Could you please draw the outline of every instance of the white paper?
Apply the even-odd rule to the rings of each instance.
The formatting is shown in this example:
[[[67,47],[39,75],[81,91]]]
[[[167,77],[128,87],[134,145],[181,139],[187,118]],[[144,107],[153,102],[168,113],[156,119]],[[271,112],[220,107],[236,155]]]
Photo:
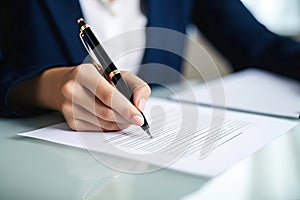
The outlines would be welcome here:
[[[294,118],[299,118],[300,110],[300,85],[297,81],[293,80],[261,70],[255,69],[248,69],[223,77],[223,80],[213,80],[207,84],[201,84],[193,87],[193,90],[183,91],[172,96],[172,98],[177,98],[184,101],[209,105],[224,107],[220,101],[212,102],[212,90],[221,84],[223,84],[225,97],[225,107],[228,109],[250,112],[275,116]],[[196,98],[191,98],[193,94]]]
[[[150,124],[152,134],[155,138],[151,139],[138,127],[130,127],[124,131],[116,132],[75,132],[70,130],[66,123],[59,124],[33,131],[19,134],[20,135],[44,140],[65,145],[87,149],[95,151],[141,161],[159,166],[197,175],[208,176],[214,176],[220,173],[235,163],[255,152],[269,143],[274,139],[287,131],[297,124],[290,121],[268,117],[222,110],[223,109],[211,109],[190,104],[182,104],[172,101],[153,98],[149,98],[145,113]]]

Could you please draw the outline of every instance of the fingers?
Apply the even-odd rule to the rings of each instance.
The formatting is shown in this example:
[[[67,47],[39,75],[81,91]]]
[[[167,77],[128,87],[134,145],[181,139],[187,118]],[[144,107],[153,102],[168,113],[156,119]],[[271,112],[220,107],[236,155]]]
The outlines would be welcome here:
[[[83,120],[77,120],[72,123],[69,124],[74,124],[74,126],[70,125],[69,126],[72,130],[79,131],[112,131],[116,131],[120,130],[125,129],[127,125],[124,125],[125,128],[120,128],[115,124],[108,124],[107,128],[102,127],[98,125],[95,125],[87,121]]]
[[[127,123],[123,124],[112,121],[108,121],[104,119],[97,117],[93,114],[81,107],[73,104],[72,108],[66,108],[64,109],[72,109],[72,112],[71,112],[63,112],[67,114],[65,115],[64,116],[70,128],[77,131],[115,131],[127,128],[129,124]]]
[[[146,83],[141,79],[133,74],[129,72],[122,72],[122,75],[129,86],[132,90],[133,94],[133,99],[135,107],[136,106],[142,111],[144,110],[147,98],[150,96],[151,92],[151,90],[148,84]]]
[[[95,95],[85,88],[78,84],[75,87],[76,94],[75,92],[72,98],[73,106],[74,111],[79,110],[80,110],[80,106],[81,107],[91,114],[95,115],[97,117],[102,119],[106,121],[121,123],[125,124],[126,123],[131,123],[131,122],[127,120],[114,110],[110,108],[104,104],[97,98],[95,98]]]
[[[102,76],[98,72],[93,66],[89,65],[81,65],[82,70],[79,71],[78,80],[81,84],[92,92],[103,104],[112,109],[119,114],[129,122],[140,126],[145,122],[139,110],[114,87]],[[91,74],[92,75],[87,78],[87,74]]]
[[[127,99],[98,72],[92,64],[84,64],[73,68],[73,69],[63,85],[62,90],[64,100],[61,106],[61,110],[70,127],[75,130],[89,130],[93,131],[114,130],[119,130],[122,128],[127,128],[129,124],[134,124],[140,126],[145,122],[139,110],[144,110],[145,103],[151,92],[149,86],[143,81],[131,73],[125,72],[121,72],[124,78],[133,92],[133,97],[134,105]]]

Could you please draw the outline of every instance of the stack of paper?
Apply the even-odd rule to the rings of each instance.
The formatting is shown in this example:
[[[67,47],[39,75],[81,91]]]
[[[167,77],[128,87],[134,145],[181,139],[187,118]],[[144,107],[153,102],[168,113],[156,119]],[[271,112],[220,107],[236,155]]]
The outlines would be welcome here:
[[[189,102],[215,106],[235,110],[282,117],[299,118],[300,110],[300,86],[299,82],[261,70],[255,69],[248,69],[224,77],[222,80],[215,80],[211,81],[206,84],[201,84],[192,88],[194,90],[184,91],[172,96],[174,98]],[[217,93],[215,101],[212,98],[212,93]],[[225,98],[225,106],[222,101],[216,101],[219,99]],[[224,91],[213,91],[216,89],[224,88]],[[196,98],[190,98],[194,96]]]

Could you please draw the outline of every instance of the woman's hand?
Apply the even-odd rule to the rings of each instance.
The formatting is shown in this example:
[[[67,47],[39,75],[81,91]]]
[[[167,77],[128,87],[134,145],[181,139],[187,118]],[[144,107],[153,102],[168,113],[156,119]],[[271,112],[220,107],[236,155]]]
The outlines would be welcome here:
[[[34,105],[46,109],[50,109],[60,111],[63,115],[68,124],[71,129],[79,131],[111,131],[123,129],[132,124],[140,126],[144,123],[140,110],[144,109],[145,103],[151,92],[149,86],[143,81],[136,76],[128,72],[122,72],[123,77],[133,92],[133,96],[134,106],[114,87],[102,76],[98,72],[92,64],[84,64],[74,67],[69,67],[55,68],[47,70],[38,76],[14,87],[8,98],[13,102],[14,96],[16,97],[18,91],[22,93],[28,89],[28,94],[22,96],[32,97],[32,102],[27,99],[22,107],[27,105],[33,107]]]
[[[93,65],[87,64],[72,68],[63,79],[61,86],[61,91],[62,97],[59,109],[63,114],[70,127],[75,130],[90,130],[94,131],[101,130],[117,130],[125,128],[130,124],[135,124],[140,126],[144,123],[143,118],[139,110],[111,85],[104,77],[99,74]],[[150,94],[150,89],[147,84],[137,77],[127,72],[122,74],[125,80],[133,91],[134,104],[142,111],[146,100]]]

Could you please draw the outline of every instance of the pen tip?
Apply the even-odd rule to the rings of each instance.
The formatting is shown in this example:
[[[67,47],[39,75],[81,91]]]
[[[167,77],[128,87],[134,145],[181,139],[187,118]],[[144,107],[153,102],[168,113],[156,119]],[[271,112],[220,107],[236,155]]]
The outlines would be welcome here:
[[[148,134],[151,139],[154,137],[152,136],[149,129],[147,129],[145,130],[147,134]]]

